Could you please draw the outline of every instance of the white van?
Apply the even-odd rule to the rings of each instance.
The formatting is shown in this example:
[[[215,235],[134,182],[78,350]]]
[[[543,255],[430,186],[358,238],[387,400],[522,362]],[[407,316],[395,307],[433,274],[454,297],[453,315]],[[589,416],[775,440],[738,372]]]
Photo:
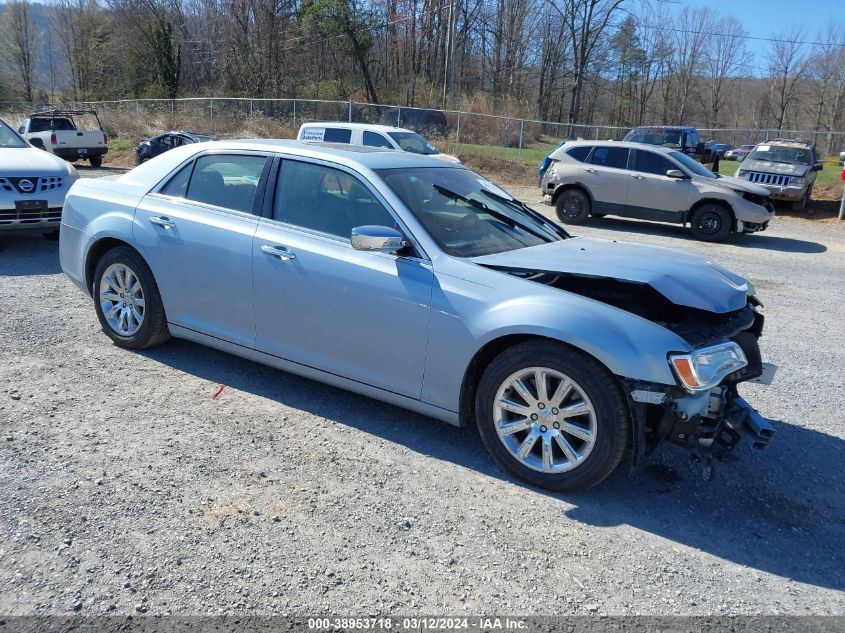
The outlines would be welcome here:
[[[457,157],[442,153],[424,138],[412,130],[383,125],[358,123],[334,122],[316,122],[303,124],[298,131],[297,141],[335,143],[387,148],[419,154],[427,155],[453,163],[461,164]]]

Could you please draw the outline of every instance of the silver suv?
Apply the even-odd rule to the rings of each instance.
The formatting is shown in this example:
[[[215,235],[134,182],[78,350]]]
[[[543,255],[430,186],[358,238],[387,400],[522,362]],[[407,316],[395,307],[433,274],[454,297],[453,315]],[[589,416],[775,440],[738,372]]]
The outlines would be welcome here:
[[[743,161],[736,172],[736,176],[764,187],[769,191],[773,200],[791,202],[795,210],[803,210],[810,200],[816,179],[816,172],[823,169],[823,165],[817,161],[815,146],[811,141],[778,139],[758,144]]]
[[[57,238],[65,197],[71,185],[78,177],[77,171],[70,163],[41,149],[35,148],[4,122],[0,119],[0,235],[10,232],[39,232],[50,238]]]
[[[723,240],[732,232],[749,233],[765,230],[775,213],[766,188],[736,178],[721,176],[712,172],[692,158],[676,150],[629,142],[612,142],[575,141],[566,143],[550,155],[551,164],[544,174],[541,185],[545,203],[554,206],[561,221],[568,224],[581,224],[589,217],[612,215],[655,221],[689,224],[694,237],[707,241]]]

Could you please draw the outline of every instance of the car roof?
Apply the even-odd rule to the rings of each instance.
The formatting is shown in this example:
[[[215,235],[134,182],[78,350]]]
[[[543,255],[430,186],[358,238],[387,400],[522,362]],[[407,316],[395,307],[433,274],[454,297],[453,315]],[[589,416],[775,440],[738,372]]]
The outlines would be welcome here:
[[[651,129],[655,130],[678,131],[696,131],[697,128],[689,126],[669,125],[671,126],[638,126],[631,131],[638,130],[647,130]]]
[[[323,122],[311,122],[303,124],[300,129],[311,127],[323,127],[330,126],[348,129],[358,129],[382,132],[408,132],[412,134],[413,130],[386,125],[379,124],[359,123],[355,123],[340,121],[327,121]]]
[[[766,145],[784,147],[808,149],[814,147],[814,143],[810,140],[794,139],[772,139],[774,140],[761,142],[757,145]]]
[[[285,139],[245,139],[239,140],[212,141],[202,144],[202,151],[237,150],[271,151],[290,155],[330,161],[355,169],[361,167],[374,170],[394,168],[433,167],[461,167],[429,156],[404,151],[382,148],[344,144],[289,140]]]
[[[617,141],[609,140],[605,141],[599,140],[579,140],[577,141],[566,141],[557,151],[561,150],[565,151],[573,147],[580,146],[598,146],[619,147],[631,149],[639,149],[666,154],[678,150],[675,148],[670,148],[642,143],[623,141]]]

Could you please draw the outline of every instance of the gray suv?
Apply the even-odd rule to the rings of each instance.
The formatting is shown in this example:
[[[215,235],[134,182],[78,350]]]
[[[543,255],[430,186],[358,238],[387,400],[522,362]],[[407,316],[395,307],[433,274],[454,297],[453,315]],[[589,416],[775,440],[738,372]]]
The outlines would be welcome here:
[[[567,143],[555,150],[549,157],[551,162],[542,179],[541,188],[545,203],[554,206],[561,221],[568,224],[581,224],[591,216],[615,215],[654,221],[687,224],[696,238],[706,241],[717,241],[726,238],[731,232],[748,233],[765,230],[774,214],[766,189],[737,178],[720,176],[677,149],[627,142],[576,141]]]
[[[769,191],[772,199],[777,201],[792,202],[794,210],[803,210],[810,200],[816,179],[816,172],[823,169],[823,165],[817,161],[815,145],[810,141],[777,139],[758,144],[754,149],[741,163],[736,173],[737,177],[762,186]]]

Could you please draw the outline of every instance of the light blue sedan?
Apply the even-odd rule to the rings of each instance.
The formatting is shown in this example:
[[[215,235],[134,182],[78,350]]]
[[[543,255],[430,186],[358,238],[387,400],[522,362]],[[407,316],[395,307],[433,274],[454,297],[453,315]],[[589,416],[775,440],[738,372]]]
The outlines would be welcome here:
[[[104,332],[119,346],[137,350],[162,343],[172,336],[187,339],[391,403],[457,425],[475,425],[490,453],[505,470],[534,485],[561,491],[584,489],[608,477],[630,448],[635,462],[661,438],[699,453],[713,447],[732,448],[744,429],[763,448],[774,429],[737,394],[738,382],[768,382],[774,368],[761,360],[757,341],[764,325],[759,303],[746,280],[702,258],[653,247],[572,236],[470,169],[421,156],[388,150],[272,140],[215,142],[177,148],[117,178],[79,180],[69,193],[62,218],[60,249],[62,269],[93,301]]]

